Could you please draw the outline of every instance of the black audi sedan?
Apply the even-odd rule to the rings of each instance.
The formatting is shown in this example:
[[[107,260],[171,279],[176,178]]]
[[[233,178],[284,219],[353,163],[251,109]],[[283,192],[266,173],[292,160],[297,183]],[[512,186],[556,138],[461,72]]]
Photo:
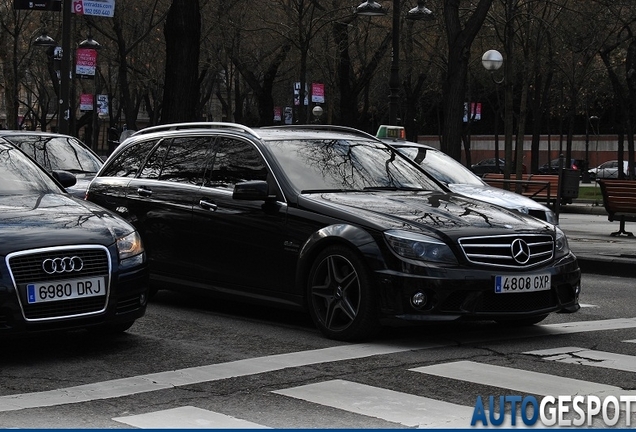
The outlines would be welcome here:
[[[101,332],[124,332],[145,313],[148,295],[148,265],[141,239],[134,227],[118,216],[92,203],[74,198],[62,189],[75,183],[74,177],[68,173],[48,172],[14,146],[0,138],[0,336],[11,337],[42,332],[92,328]]]
[[[86,145],[75,137],[61,134],[36,131],[28,131],[0,130],[0,137],[5,139],[19,148],[30,157],[37,161],[41,166],[50,171],[66,171],[72,173],[76,179],[75,184],[66,188],[68,193],[83,199],[88,185],[103,163],[102,159]]]
[[[580,288],[580,269],[563,232],[550,223],[450,192],[398,151],[370,135],[350,128],[327,126],[295,126],[252,129],[232,123],[197,123],[156,126],[134,133],[115,150],[89,186],[87,199],[121,214],[137,227],[146,245],[151,269],[151,287],[213,294],[217,296],[307,310],[320,331],[328,337],[341,340],[357,340],[370,337],[384,324],[438,320],[493,320],[507,324],[531,325],[555,311],[577,311]]]

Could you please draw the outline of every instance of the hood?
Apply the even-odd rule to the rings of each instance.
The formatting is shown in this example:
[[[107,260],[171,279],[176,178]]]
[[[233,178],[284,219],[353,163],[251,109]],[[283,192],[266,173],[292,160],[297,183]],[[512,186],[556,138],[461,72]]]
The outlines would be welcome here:
[[[546,211],[546,207],[532,199],[516,193],[487,185],[455,184],[447,184],[448,188],[452,191],[458,194],[480,200],[503,207],[520,211],[527,213],[527,209],[532,209]],[[526,208],[526,211],[521,210]]]
[[[350,222],[374,228],[378,230],[401,229],[426,233],[434,232],[441,237],[446,236],[456,238],[464,236],[512,234],[518,232],[549,232],[554,229],[543,221],[479,201],[454,194],[432,191],[420,192],[381,192],[320,193],[303,195],[299,203],[304,206],[325,205],[332,207],[332,211],[325,212],[337,218],[345,219]]]
[[[116,239],[132,232],[134,228],[121,218],[92,203],[75,199],[67,195],[57,194],[6,196],[0,197],[0,254],[5,255],[15,251],[36,248],[64,245],[89,244],[97,244],[108,246],[114,243]]]

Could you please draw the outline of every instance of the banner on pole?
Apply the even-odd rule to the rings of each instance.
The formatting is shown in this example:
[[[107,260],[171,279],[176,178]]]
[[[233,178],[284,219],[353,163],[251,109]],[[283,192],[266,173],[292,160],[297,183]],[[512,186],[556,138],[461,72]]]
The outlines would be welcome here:
[[[93,109],[93,94],[81,94],[80,97],[80,111],[92,111]]]
[[[80,48],[76,50],[76,75],[82,78],[92,78],[95,76],[97,59],[97,50],[90,48]]]
[[[73,0],[73,12],[78,15],[86,15],[108,17],[113,17],[115,9],[115,0]]]
[[[324,93],[325,88],[323,83],[312,83],[312,102],[317,103],[323,103],[325,102],[325,98]]]

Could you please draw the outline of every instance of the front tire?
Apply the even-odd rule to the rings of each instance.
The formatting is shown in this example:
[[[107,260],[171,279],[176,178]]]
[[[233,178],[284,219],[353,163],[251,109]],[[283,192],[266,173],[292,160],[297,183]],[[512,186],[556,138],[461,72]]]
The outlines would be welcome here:
[[[316,258],[310,271],[307,286],[309,312],[315,324],[323,334],[329,338],[344,341],[353,341],[369,338],[377,332],[379,325],[375,294],[369,271],[363,260],[349,248],[342,246],[330,246],[321,252]]]

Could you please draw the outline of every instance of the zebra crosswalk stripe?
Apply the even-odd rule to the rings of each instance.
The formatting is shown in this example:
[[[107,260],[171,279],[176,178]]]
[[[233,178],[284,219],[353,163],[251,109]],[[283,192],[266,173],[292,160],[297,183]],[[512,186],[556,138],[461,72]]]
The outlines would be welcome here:
[[[410,427],[443,428],[453,428],[468,427],[472,418],[473,408],[467,406],[455,404],[424,397],[337,379],[323,382],[274,391],[274,393],[354,413],[376,418]]]
[[[591,394],[599,392],[616,391],[621,390],[617,387],[586,381],[568,378],[536,372],[469,361],[459,361],[448,363],[438,364],[410,369],[412,371],[484,385],[508,389],[525,393],[541,395],[570,394]]]
[[[183,406],[181,407],[153,412],[145,414],[130,416],[113,418],[115,421],[139,428],[144,429],[155,429],[159,428],[180,429],[264,429],[268,427],[226,415],[191,406]]]

